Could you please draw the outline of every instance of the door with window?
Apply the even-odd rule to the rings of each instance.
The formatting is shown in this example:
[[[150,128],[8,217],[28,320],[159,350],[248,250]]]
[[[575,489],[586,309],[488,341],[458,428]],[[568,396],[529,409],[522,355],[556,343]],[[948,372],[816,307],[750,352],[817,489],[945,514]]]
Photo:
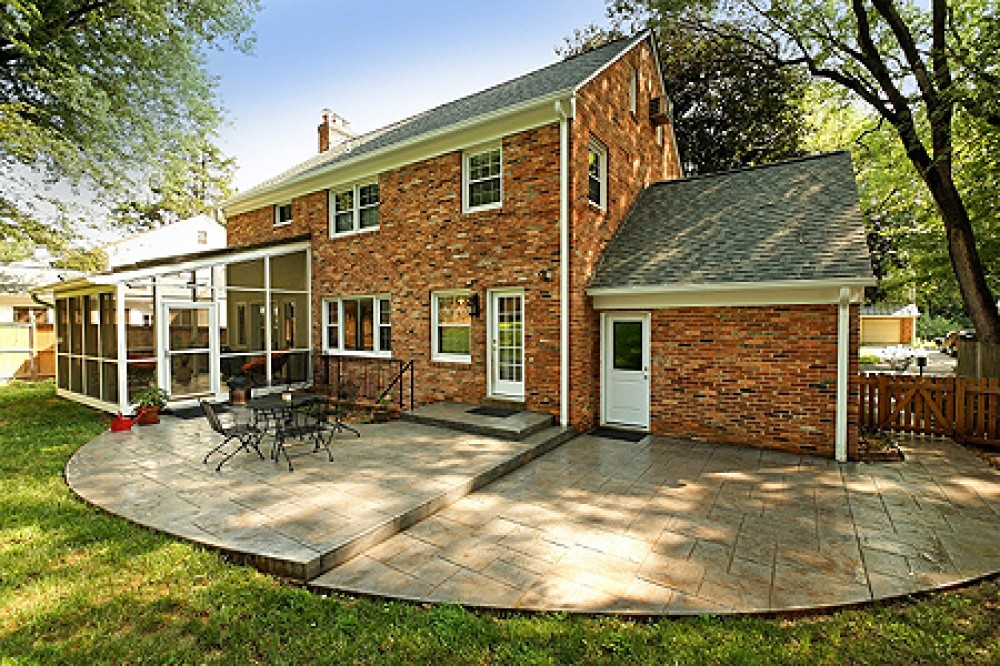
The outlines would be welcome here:
[[[196,398],[216,394],[219,386],[217,364],[212,361],[218,346],[215,306],[210,303],[164,303],[162,311],[164,350],[166,378],[165,386],[172,401]]]
[[[602,334],[604,367],[602,389],[603,423],[647,430],[649,425],[650,381],[649,363],[650,343],[650,316],[645,313],[635,314],[612,314],[606,316]]]
[[[490,394],[496,397],[523,400],[524,396],[524,299],[523,292],[500,292],[490,292],[489,310],[490,356],[489,370],[490,374]]]

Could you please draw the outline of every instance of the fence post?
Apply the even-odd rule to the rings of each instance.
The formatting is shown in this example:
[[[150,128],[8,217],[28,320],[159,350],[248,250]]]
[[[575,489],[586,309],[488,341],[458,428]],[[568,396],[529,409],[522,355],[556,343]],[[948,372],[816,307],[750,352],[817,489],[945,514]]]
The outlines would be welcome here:
[[[955,387],[955,419],[955,441],[964,442],[966,433],[966,411],[965,407],[966,399],[966,392],[965,390],[966,378],[954,377]]]
[[[887,426],[887,420],[889,403],[887,385],[887,378],[885,374],[880,373],[878,376],[877,398],[877,405],[878,413],[877,428],[883,428]]]

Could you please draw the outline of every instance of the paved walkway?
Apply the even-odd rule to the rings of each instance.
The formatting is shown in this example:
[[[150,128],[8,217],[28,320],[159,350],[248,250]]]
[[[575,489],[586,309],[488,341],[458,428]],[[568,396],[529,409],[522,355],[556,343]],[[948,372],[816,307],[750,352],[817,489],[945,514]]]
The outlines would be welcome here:
[[[548,438],[561,435],[560,428],[552,428],[522,441],[509,441],[414,424],[358,425],[362,437],[340,433],[331,447],[335,460],[330,462],[325,451],[296,458],[294,473],[283,464],[240,453],[216,473],[214,464],[202,464],[203,455],[222,440],[202,418],[187,420],[164,416],[160,425],[137,427],[126,433],[103,433],[79,450],[66,466],[66,479],[72,490],[89,502],[137,523],[224,551],[267,571],[304,581],[353,556],[498,477],[509,467],[549,446]],[[309,450],[309,444],[289,444],[293,455]],[[267,454],[267,438],[261,448]]]
[[[648,614],[739,613],[839,606],[948,586],[1000,571],[1000,540],[996,536],[1000,507],[1000,475],[957,445],[943,439],[904,439],[905,464],[846,464],[773,452],[658,438],[635,443],[584,436],[567,443],[310,581],[312,588],[484,607]],[[139,522],[208,544],[223,530],[248,550],[278,538],[297,544],[324,542],[371,508],[366,502],[400,502],[417,489],[436,487],[438,475],[459,482],[462,468],[475,464],[477,447],[492,447],[478,438],[414,424],[368,425],[361,441],[343,441],[334,449],[341,466],[322,459],[277,474],[272,463],[247,458],[218,476],[193,461],[214,439],[199,421],[173,423],[123,436],[103,435],[82,449],[66,469],[70,484],[86,498]],[[207,513],[190,516],[192,499],[200,504],[215,497]],[[391,444],[394,453],[377,461],[376,441]],[[506,456],[516,443],[493,440]]]

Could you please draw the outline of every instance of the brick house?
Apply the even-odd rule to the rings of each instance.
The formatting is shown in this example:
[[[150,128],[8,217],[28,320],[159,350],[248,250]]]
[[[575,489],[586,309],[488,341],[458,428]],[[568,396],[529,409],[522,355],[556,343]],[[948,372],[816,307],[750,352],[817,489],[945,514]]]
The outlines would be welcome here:
[[[167,388],[177,405],[209,396],[225,398],[224,382],[233,374],[253,374],[257,391],[330,379],[331,370],[381,373],[411,363],[416,402],[501,403],[547,414],[580,430],[601,424],[684,437],[845,457],[857,439],[858,304],[863,286],[872,280],[849,155],[839,153],[710,176],[683,179],[653,36],[648,34],[614,42],[362,136],[353,136],[341,118],[327,114],[319,129],[319,154],[227,202],[227,249],[129,265],[56,288],[59,394],[113,411],[127,411],[136,392],[152,382]]]
[[[710,178],[679,180],[681,171],[653,37],[648,34],[612,43],[363,136],[331,140],[343,127],[326,119],[320,129],[320,154],[231,200],[225,207],[231,247],[289,238],[311,237],[312,348],[315,358],[389,357],[415,361],[416,401],[509,402],[582,429],[604,423],[704,439],[843,457],[857,439],[856,393],[857,302],[871,275],[849,157],[843,154]],[[773,210],[756,218],[755,248],[732,243],[728,255],[705,254],[707,237],[751,240],[739,217],[716,217],[717,228],[704,239],[683,230],[685,220],[699,224],[681,204],[696,189],[727,193],[718,199],[749,196],[764,183],[785,207],[779,215],[772,202],[745,198]],[[660,279],[633,286],[633,277],[650,273],[634,266],[631,273],[606,269],[625,247],[652,253],[684,250],[687,274],[661,273],[683,297],[665,297]],[[612,240],[620,230],[638,230],[638,247]],[[717,269],[700,284],[697,266],[703,260]],[[671,233],[642,234],[669,217]],[[731,282],[724,269],[727,261],[744,263]],[[702,195],[703,212],[719,206]],[[774,235],[789,242],[766,243]]]

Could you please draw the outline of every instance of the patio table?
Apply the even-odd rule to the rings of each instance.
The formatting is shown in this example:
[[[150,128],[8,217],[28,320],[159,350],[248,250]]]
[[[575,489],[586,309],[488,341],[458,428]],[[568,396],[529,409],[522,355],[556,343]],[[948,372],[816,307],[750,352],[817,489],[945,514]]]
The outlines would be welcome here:
[[[306,423],[308,416],[302,410],[326,399],[324,396],[311,393],[293,393],[290,400],[285,400],[281,394],[272,394],[251,399],[246,403],[253,415],[253,422],[257,428],[273,437],[274,441],[271,454],[272,459],[277,461],[283,454],[291,472],[292,464],[285,443],[288,438],[312,432],[311,424]]]

